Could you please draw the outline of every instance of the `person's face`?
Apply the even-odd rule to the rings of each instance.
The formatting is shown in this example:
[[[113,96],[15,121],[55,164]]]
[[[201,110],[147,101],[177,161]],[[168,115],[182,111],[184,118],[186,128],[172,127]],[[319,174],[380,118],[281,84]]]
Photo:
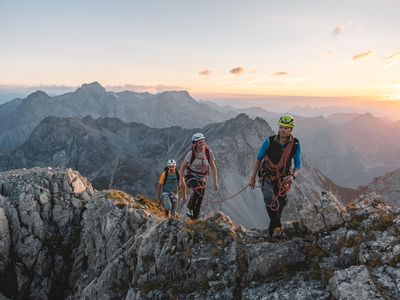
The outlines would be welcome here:
[[[293,128],[285,127],[280,126],[279,129],[279,134],[280,136],[286,138],[287,136],[288,138],[291,133],[292,129]]]
[[[196,141],[196,145],[197,149],[202,150],[205,148],[205,144],[206,146],[205,140],[201,140],[197,142]]]
[[[171,171],[171,172],[175,170],[175,166],[168,166],[169,171]]]

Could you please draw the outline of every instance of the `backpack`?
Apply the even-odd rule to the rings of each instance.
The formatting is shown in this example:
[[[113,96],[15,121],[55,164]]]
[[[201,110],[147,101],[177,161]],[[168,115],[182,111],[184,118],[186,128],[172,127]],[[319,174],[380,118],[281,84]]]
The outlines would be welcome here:
[[[164,169],[165,175],[163,185],[165,185],[167,180],[168,175],[169,176],[173,176],[174,175],[170,175],[168,171],[168,167],[165,167]],[[180,176],[177,166],[176,168],[175,175],[179,183],[180,177]]]
[[[190,167],[195,159],[196,159],[195,150],[193,145],[192,148],[192,153],[190,162],[187,166],[189,173],[193,172],[195,173],[199,173],[194,171],[190,168]],[[209,163],[210,161],[210,151],[207,146],[205,149],[206,158]],[[202,175],[207,175],[208,172],[207,172],[204,174]]]

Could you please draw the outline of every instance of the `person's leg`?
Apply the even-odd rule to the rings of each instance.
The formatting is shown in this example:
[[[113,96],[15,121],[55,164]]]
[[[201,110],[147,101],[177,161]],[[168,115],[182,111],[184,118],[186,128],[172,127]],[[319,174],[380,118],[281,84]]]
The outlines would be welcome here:
[[[278,218],[277,217],[277,211],[275,210],[274,199],[274,184],[270,184],[266,179],[263,183],[263,187],[262,189],[264,201],[267,211],[268,215],[270,219],[269,227],[268,232],[269,230],[269,236],[272,236],[274,228],[278,227],[277,222]]]
[[[176,194],[172,193],[171,192],[171,196],[170,198],[172,206],[171,211],[173,217],[177,216],[176,215],[176,212],[178,204],[178,196]]]
[[[198,188],[200,185],[200,184],[199,180],[195,177],[191,175],[187,175],[186,177],[186,181],[188,185],[192,191],[192,193],[187,206],[189,211],[188,211],[187,215],[190,217],[193,217],[193,211],[196,205],[197,199],[199,195]]]
[[[170,193],[168,193],[164,192],[163,194],[162,192],[161,198],[163,205],[165,209],[166,216],[169,216],[170,214],[171,208],[172,210],[172,205],[170,199]]]
[[[277,219],[278,223],[278,226],[281,227],[282,227],[281,221],[281,217],[284,206],[287,204],[287,196],[283,197],[279,197],[279,204],[280,204],[277,216],[278,220]]]
[[[170,199],[170,193],[168,193],[164,192],[163,194],[162,192],[161,198],[163,205],[166,210],[171,211],[172,207],[172,205]]]
[[[196,193],[192,190],[195,188],[197,184],[197,180],[192,176],[190,175],[186,175],[185,178],[187,184],[192,191],[192,193],[188,202],[188,204],[187,206],[189,210],[192,210],[194,206],[193,198],[195,194]]]
[[[203,185],[202,184],[203,188],[197,190],[197,195],[195,201],[195,205],[193,209],[193,219],[197,219],[199,215],[203,199],[205,190]]]
[[[275,228],[278,226],[277,223],[277,212],[272,210],[271,208],[267,206],[266,208],[268,213],[268,215],[270,219],[270,221],[268,229],[269,236],[272,236]]]

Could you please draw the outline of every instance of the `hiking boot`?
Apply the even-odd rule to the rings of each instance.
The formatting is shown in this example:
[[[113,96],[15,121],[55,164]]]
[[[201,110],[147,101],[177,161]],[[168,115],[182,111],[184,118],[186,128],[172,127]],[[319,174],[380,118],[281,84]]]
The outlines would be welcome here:
[[[193,218],[193,210],[189,209],[188,210],[186,214],[188,217]]]
[[[278,237],[282,236],[283,232],[283,231],[282,227],[276,227],[275,229],[274,227],[273,235],[274,237]]]

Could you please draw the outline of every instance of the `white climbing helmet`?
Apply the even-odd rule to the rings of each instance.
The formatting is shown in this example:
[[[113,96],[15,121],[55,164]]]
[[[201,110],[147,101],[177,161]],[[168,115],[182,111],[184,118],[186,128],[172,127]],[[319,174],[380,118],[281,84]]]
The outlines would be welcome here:
[[[170,159],[169,161],[168,159],[167,166],[168,167],[176,167],[176,161],[174,159]]]
[[[192,137],[192,143],[195,143],[201,140],[205,140],[205,138],[203,134],[201,133],[195,133]]]

